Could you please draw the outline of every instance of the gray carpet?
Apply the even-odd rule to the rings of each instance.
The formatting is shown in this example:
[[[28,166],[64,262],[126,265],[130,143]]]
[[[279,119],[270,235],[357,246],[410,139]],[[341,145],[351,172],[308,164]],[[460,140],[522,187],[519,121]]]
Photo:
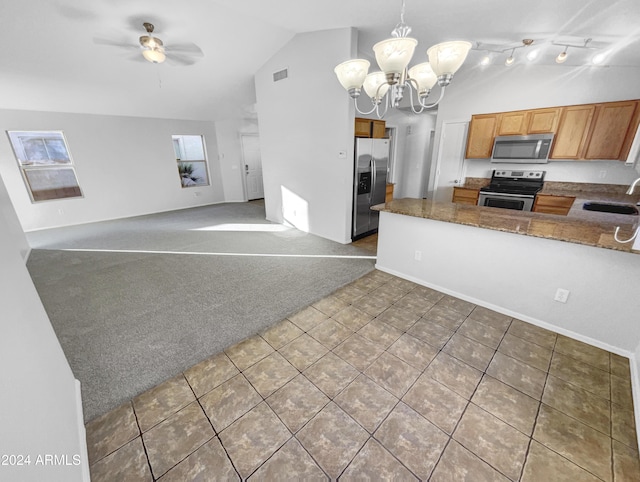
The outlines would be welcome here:
[[[265,221],[264,207],[257,203],[231,203],[98,223],[27,233],[33,250],[28,263],[29,270],[75,376],[81,381],[85,421],[90,420],[236,342],[262,330],[372,270],[374,262],[369,253],[353,246],[340,244]]]

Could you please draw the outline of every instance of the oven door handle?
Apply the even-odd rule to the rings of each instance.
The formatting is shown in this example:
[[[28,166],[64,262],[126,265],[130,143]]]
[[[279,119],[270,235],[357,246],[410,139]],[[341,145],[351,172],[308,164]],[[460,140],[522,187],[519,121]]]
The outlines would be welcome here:
[[[480,192],[480,195],[488,196],[503,197],[520,198],[527,199],[531,199],[535,198],[535,195],[530,195],[512,194],[508,193],[490,192]]]

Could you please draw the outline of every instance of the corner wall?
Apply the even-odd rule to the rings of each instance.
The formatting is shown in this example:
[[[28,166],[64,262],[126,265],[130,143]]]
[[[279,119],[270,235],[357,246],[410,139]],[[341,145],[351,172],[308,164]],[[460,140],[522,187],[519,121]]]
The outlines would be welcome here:
[[[0,264],[2,271],[0,278],[0,385],[0,424],[2,432],[0,439],[0,455],[20,455],[30,457],[30,465],[0,465],[0,480],[41,481],[89,481],[82,410],[75,380],[20,254],[21,243],[11,232],[15,217],[4,185],[0,180]],[[57,456],[63,464],[43,464],[45,455]]]
[[[258,70],[255,77],[258,117],[260,133],[267,219],[279,223],[288,223],[300,229],[340,243],[350,243],[351,206],[352,198],[354,112],[350,97],[338,82],[333,70],[336,65],[352,57],[355,52],[356,31],[349,28],[298,34]],[[272,74],[286,68],[289,72],[286,79],[274,82]]]
[[[57,113],[11,110],[0,110],[0,125],[2,130],[62,130],[65,135],[84,197],[48,201],[36,203],[31,202],[7,135],[0,136],[0,171],[24,231],[127,217],[221,202],[225,200],[219,162],[215,126],[213,122],[173,120],[82,114]],[[180,134],[204,135],[211,185],[183,189],[180,182],[171,137]]]

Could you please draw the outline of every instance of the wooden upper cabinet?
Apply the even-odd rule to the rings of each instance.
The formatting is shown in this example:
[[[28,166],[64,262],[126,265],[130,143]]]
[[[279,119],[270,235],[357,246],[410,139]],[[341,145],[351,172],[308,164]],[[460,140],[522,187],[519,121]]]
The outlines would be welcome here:
[[[534,134],[551,133],[556,132],[561,109],[559,108],[549,108],[547,109],[538,109],[529,111],[528,121],[526,130],[527,134]]]
[[[550,157],[552,159],[581,159],[586,144],[588,131],[595,111],[595,105],[589,104],[585,105],[571,106],[562,108],[562,111],[552,150]]]
[[[620,160],[627,155],[623,151],[626,139],[635,135],[635,129],[631,133],[631,127],[634,123],[638,102],[633,100],[625,102],[614,102],[597,105],[595,111],[590,131],[584,159]]]
[[[371,135],[371,137],[376,138],[384,138],[385,136],[385,130],[386,128],[385,121],[381,120],[372,120]]]
[[[506,112],[501,114],[496,136],[515,135],[523,135],[527,134],[527,131],[529,115],[529,111],[516,111],[512,112]]]
[[[355,137],[371,137],[371,120],[362,118],[355,118],[355,131],[354,133]]]
[[[475,159],[490,158],[495,136],[510,135],[521,135],[555,133],[550,159],[607,160],[626,160],[640,123],[640,100],[625,101],[567,106],[477,115],[472,116],[467,139],[466,158]]]
[[[490,158],[492,153],[493,143],[500,114],[482,114],[473,116],[469,127],[465,157],[473,159]]]
[[[385,138],[385,134],[386,124],[384,120],[378,120],[362,118],[355,118],[354,137],[381,138]]]

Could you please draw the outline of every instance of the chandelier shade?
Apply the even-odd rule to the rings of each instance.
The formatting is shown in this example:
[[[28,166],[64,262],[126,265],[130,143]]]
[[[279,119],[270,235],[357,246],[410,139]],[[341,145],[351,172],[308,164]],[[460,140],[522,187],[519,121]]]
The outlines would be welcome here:
[[[411,60],[418,42],[412,38],[390,38],[374,44],[373,48],[377,62],[381,70],[388,74],[390,73],[401,74],[406,68]]]
[[[451,41],[441,43],[433,46],[427,50],[430,65],[437,77],[452,75],[460,68],[465,60],[472,45],[470,42],[462,41]]]
[[[368,72],[370,62],[363,59],[352,59],[344,62],[335,67],[334,71],[336,74],[341,85],[348,91],[352,89],[361,89]]]
[[[412,67],[408,72],[410,78],[416,81],[419,95],[426,95],[437,82],[437,77],[432,68],[430,63],[426,62]]]
[[[401,20],[392,32],[392,37],[376,43],[373,47],[376,61],[381,71],[368,74],[369,62],[363,59],[349,60],[338,65],[334,70],[340,83],[354,100],[354,104],[357,112],[364,115],[375,113],[381,119],[390,107],[399,108],[406,92],[408,92],[410,109],[416,114],[435,106],[442,100],[446,86],[450,83],[455,72],[462,66],[473,44],[466,41],[450,41],[437,44],[427,50],[428,61],[408,68],[414,54],[418,41],[408,36],[412,30],[404,21],[405,0],[402,1]],[[358,99],[364,84],[365,92],[372,102],[372,110],[364,111],[359,108]],[[426,99],[436,82],[440,87],[440,96],[434,103],[427,104]],[[418,99],[414,102],[414,91],[418,94]]]
[[[379,102],[389,89],[390,85],[388,84],[386,75],[383,71],[378,71],[367,74],[363,86],[366,93],[372,100]]]

